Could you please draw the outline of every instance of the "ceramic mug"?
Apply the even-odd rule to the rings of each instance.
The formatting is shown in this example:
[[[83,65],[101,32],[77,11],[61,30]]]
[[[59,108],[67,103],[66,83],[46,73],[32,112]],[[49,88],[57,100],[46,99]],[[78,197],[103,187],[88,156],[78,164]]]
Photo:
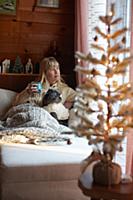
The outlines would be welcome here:
[[[34,80],[31,84],[32,90],[33,88],[33,94],[35,89],[35,94],[36,92],[41,93],[42,89],[42,85],[41,82],[34,82]]]
[[[41,93],[42,89],[42,85],[41,82],[38,82],[37,85],[38,93]]]

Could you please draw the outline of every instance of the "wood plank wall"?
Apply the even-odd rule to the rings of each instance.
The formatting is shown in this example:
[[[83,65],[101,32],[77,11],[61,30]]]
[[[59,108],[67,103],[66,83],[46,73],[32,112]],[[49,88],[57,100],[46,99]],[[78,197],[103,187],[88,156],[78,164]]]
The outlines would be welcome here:
[[[28,0],[17,0],[17,8],[16,15],[10,15],[0,14],[0,63],[6,58],[10,58],[13,63],[17,55],[19,55],[24,65],[26,64],[28,58],[30,57],[34,65],[39,62],[42,58],[46,56],[52,41],[56,41],[61,55],[61,72],[64,74],[72,75],[72,81],[75,76],[73,71],[74,67],[74,0],[59,0],[60,2],[59,8],[45,8],[35,7],[35,0],[26,1]]]

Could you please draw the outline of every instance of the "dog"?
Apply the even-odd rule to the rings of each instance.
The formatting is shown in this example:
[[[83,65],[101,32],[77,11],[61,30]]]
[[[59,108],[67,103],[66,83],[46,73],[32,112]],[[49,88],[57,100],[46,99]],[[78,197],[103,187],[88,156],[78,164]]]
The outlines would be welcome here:
[[[61,101],[62,101],[62,100],[60,92],[54,89],[49,89],[44,96],[42,100],[42,104],[43,108],[49,112],[55,119],[57,119],[60,124],[67,125],[69,116],[69,110],[63,105]]]

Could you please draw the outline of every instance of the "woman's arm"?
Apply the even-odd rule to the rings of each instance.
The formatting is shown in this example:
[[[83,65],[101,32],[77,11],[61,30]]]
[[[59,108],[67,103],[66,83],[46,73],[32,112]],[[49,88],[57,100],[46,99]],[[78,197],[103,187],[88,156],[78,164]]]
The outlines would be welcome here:
[[[15,99],[13,103],[13,106],[28,102],[30,97],[30,95],[28,91],[28,90],[27,86],[23,91],[17,94]]]
[[[24,103],[36,103],[37,105],[41,105],[42,98],[42,94],[40,93],[38,93],[37,84],[33,83],[35,84],[29,83],[27,87],[21,92],[18,94],[17,95],[15,101],[13,102],[13,106],[16,105]]]

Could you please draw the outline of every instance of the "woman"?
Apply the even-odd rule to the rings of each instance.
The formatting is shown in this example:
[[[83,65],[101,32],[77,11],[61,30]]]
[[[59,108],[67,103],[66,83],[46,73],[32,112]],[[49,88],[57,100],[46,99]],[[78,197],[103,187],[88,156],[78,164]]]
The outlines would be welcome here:
[[[59,64],[55,58],[53,57],[49,57],[43,59],[40,64],[40,75],[37,81],[33,82],[29,84],[28,85],[25,90],[18,94],[14,103],[14,105],[17,105],[23,103],[29,102],[33,102],[39,105],[40,107],[42,104],[42,98],[47,91],[51,88],[57,89],[61,93],[62,97],[62,102],[67,108],[71,108],[72,105],[75,97],[76,96],[76,92],[66,84],[63,82],[60,73],[60,69]],[[42,89],[40,93],[38,93],[37,82],[41,82],[42,86]]]

